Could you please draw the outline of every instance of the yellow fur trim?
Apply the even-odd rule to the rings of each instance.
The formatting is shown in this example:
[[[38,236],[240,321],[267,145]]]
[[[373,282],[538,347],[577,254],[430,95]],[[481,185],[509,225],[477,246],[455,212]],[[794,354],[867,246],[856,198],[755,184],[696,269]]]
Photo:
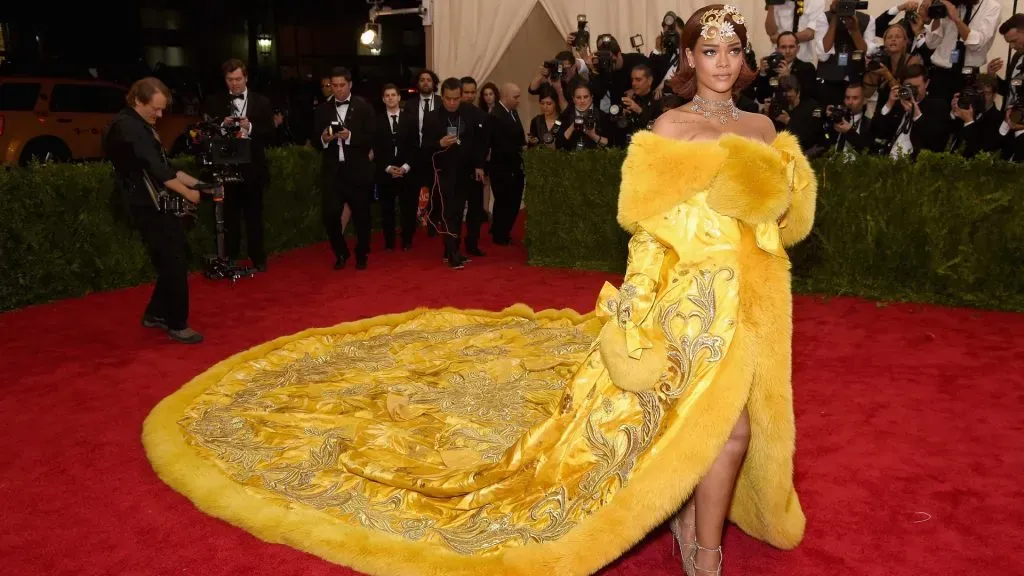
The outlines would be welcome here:
[[[731,427],[722,423],[735,422],[747,400],[753,363],[751,354],[729,353],[723,360],[719,380],[692,408],[696,416],[692,442],[685,442],[652,458],[644,469],[636,471],[612,501],[556,541],[511,548],[495,554],[471,557],[459,555],[445,548],[407,540],[389,534],[357,527],[309,507],[265,496],[232,480],[214,463],[202,457],[188,445],[177,422],[194,399],[239,364],[256,359],[294,340],[318,334],[365,331],[371,327],[405,321],[427,311],[421,309],[349,323],[332,328],[313,329],[274,340],[222,361],[159,403],[144,422],[142,438],[146,453],[159,477],[206,513],[241,527],[264,541],[285,544],[371,575],[451,576],[558,574],[568,576],[591,574],[623,554],[676,511],[707,471],[693,466],[694,461],[710,464],[729,438]],[[516,316],[597,321],[593,314],[582,316],[571,310],[534,312],[522,304],[499,312],[471,311],[482,316]],[[769,542],[782,548],[796,545],[796,526],[790,525],[776,537],[769,533]],[[734,340],[737,351],[746,350],[741,327]],[[762,511],[750,510],[741,517],[749,524]],[[774,414],[768,413],[763,420],[771,422]]]
[[[639,359],[635,359],[629,356],[625,330],[613,320],[605,324],[599,335],[599,350],[602,361],[614,384],[621,389],[633,392],[638,392],[653,389],[660,377],[669,367],[668,353],[664,344],[660,339],[653,339],[651,348],[644,349]]]
[[[708,204],[719,213],[753,224],[776,221],[785,214],[786,220],[782,235],[788,246],[806,237],[813,225],[816,196],[816,178],[795,137],[787,132],[779,133],[771,145],[749,138],[728,134],[715,141],[678,141],[646,131],[635,134],[622,169],[622,182],[618,205],[618,222],[627,231],[634,232],[639,222],[666,212],[701,191],[708,190]]]

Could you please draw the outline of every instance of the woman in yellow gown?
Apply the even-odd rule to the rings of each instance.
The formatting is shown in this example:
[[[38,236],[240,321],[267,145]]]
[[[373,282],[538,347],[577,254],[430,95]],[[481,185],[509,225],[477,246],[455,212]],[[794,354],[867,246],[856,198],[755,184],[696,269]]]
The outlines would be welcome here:
[[[791,305],[789,263],[784,247],[804,239],[813,224],[816,188],[814,176],[794,137],[775,133],[767,119],[737,111],[730,94],[750,78],[740,50],[747,39],[742,16],[732,7],[716,5],[699,10],[686,24],[678,86],[694,103],[662,115],[651,132],[635,135],[623,167],[618,220],[632,234],[626,278],[618,288],[605,284],[593,312],[533,311],[520,304],[501,312],[424,309],[303,332],[270,342],[221,362],[157,405],[144,423],[143,444],[158,476],[201,508],[268,541],[283,543],[371,575],[579,575],[595,573],[668,519],[682,547],[686,573],[720,573],[722,528],[726,516],[747,533],[783,549],[797,546],[805,522],[791,478],[795,436],[791,388]]]

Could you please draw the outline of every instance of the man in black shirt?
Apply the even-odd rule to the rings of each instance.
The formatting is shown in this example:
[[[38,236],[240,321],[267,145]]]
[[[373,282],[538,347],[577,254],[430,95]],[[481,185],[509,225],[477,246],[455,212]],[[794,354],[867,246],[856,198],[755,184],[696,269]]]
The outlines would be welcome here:
[[[602,100],[607,96],[609,100],[609,105],[622,105],[622,97],[632,88],[632,72],[635,67],[642,64],[650,66],[650,62],[644,55],[637,53],[622,54],[618,41],[610,35],[601,35],[598,40],[597,53],[591,56],[591,86],[595,103],[603,110]],[[611,70],[601,70],[600,59],[602,53],[610,54]],[[571,101],[571,95],[565,95]]]
[[[426,115],[423,124],[423,149],[431,160],[436,175],[435,184],[439,193],[431,195],[432,200],[440,203],[441,214],[437,221],[431,216],[432,224],[443,238],[445,257],[450,268],[460,270],[469,259],[459,253],[463,211],[468,190],[474,180],[480,182],[484,177],[483,167],[485,150],[481,143],[481,134],[475,122],[477,113],[471,109],[472,105],[461,102],[461,81],[457,78],[447,78],[442,85],[442,107]]]
[[[198,180],[170,166],[154,128],[170,101],[170,91],[160,80],[151,77],[138,80],[131,88],[126,99],[128,106],[118,113],[105,131],[103,143],[106,155],[114,167],[116,187],[128,207],[134,226],[138,228],[158,276],[153,293],[142,319],[142,326],[164,329],[172,339],[185,343],[202,342],[202,336],[188,326],[189,300],[187,276],[189,268],[189,248],[183,225],[179,217],[161,210],[154,194],[165,189],[171,194],[177,194],[196,205],[199,201],[199,192],[193,188]]]

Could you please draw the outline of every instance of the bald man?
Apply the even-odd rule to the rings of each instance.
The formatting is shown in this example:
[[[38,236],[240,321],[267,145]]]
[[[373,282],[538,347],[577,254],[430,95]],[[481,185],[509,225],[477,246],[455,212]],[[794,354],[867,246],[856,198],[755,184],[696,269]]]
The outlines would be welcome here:
[[[517,110],[520,98],[520,89],[515,83],[506,83],[500,89],[500,102],[491,113],[490,122],[491,152],[490,173],[491,185],[494,197],[494,205],[490,230],[495,245],[509,245],[522,200],[525,181],[525,175],[522,152],[526,144],[525,131]]]

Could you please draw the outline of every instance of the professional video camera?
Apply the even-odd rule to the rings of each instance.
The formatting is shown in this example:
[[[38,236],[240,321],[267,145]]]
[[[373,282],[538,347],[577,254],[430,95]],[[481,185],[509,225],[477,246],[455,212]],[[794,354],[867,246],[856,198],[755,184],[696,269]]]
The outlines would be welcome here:
[[[669,55],[676,54],[679,50],[680,38],[678,28],[676,24],[678,17],[674,12],[670,11],[665,14],[662,23],[663,30],[662,35],[662,53]]]
[[[243,180],[239,170],[239,165],[251,163],[251,140],[239,137],[241,127],[237,122],[227,127],[207,119],[189,129],[188,151],[195,156],[203,180],[219,183],[228,183],[239,182]]]
[[[838,0],[836,4],[836,10],[835,14],[837,18],[853,17],[858,10],[868,10],[868,1],[846,0]]]
[[[587,17],[584,13],[577,16],[577,30],[573,46],[580,50],[586,49],[589,45],[590,41],[590,35],[588,27]]]

